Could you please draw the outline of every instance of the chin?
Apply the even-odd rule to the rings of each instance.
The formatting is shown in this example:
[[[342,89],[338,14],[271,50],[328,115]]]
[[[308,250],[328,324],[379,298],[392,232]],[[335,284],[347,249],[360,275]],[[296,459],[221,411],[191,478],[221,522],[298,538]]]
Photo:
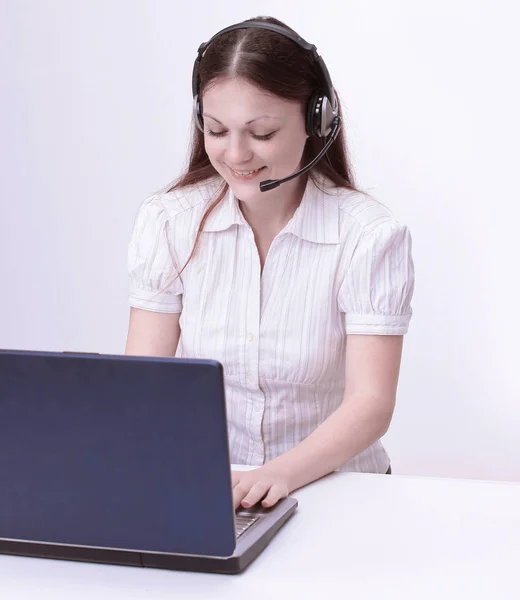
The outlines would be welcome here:
[[[266,168],[262,169],[257,175],[248,180],[247,179],[241,180],[233,176],[230,172],[227,167],[218,164],[218,168],[214,163],[216,169],[230,187],[236,197],[244,201],[256,199],[263,195],[259,187],[261,182],[270,178],[268,174],[269,170]]]
[[[256,200],[262,196],[262,193],[259,188],[259,181],[255,182],[241,182],[231,181],[228,179],[226,180],[234,194],[236,198],[242,201],[247,202],[247,201]]]

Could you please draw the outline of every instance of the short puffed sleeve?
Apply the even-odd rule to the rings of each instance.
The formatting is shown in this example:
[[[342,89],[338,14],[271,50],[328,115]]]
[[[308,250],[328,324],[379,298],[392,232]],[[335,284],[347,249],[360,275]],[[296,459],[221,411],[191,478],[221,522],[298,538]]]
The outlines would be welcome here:
[[[179,267],[176,260],[169,217],[159,198],[153,196],[144,201],[139,208],[136,216],[128,250],[128,268],[130,288],[129,303],[132,307],[159,312],[174,313],[182,313],[182,282],[179,276]]]
[[[390,218],[374,228],[361,233],[339,293],[339,302],[340,310],[345,313],[346,334],[393,335],[401,335],[407,332],[412,313],[411,304],[415,279],[411,237],[408,227]]]

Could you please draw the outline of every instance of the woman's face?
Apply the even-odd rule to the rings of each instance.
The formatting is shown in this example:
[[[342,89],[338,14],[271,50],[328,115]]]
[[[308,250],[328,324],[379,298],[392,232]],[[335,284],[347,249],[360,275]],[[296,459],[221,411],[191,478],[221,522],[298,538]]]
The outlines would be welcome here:
[[[245,202],[272,192],[259,192],[259,183],[267,179],[277,179],[291,174],[299,168],[307,136],[301,103],[286,100],[268,93],[240,78],[231,79],[225,78],[208,87],[203,96],[204,137],[205,148],[212,165],[230,186],[237,198]]]

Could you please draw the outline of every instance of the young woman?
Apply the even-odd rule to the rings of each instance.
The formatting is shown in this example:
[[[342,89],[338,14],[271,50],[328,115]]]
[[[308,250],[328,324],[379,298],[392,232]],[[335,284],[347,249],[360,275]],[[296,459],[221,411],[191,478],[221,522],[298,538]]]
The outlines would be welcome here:
[[[337,469],[379,473],[389,472],[390,460],[379,439],[388,429],[394,409],[403,341],[410,320],[414,275],[409,231],[380,203],[355,189],[343,136],[338,135],[342,115],[326,67],[313,47],[275,18],[259,18],[227,28],[200,47],[193,78],[195,109],[190,165],[174,185],[144,200],[138,212],[129,249],[130,299],[131,310],[126,353],[216,359],[224,365],[231,463],[258,466],[250,471],[233,473],[235,506],[272,505],[296,489]],[[309,165],[306,172],[274,187],[282,179]],[[262,192],[260,183],[275,180],[272,188]]]

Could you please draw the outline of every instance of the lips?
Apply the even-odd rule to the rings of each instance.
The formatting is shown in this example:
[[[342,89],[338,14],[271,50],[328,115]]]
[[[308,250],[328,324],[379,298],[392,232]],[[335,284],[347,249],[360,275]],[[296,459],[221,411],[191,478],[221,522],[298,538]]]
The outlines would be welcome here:
[[[232,169],[235,174],[243,176],[251,175],[259,170],[259,169],[252,170],[248,171],[240,171],[233,169]]]
[[[227,165],[231,173],[235,179],[242,180],[249,180],[254,178],[262,171],[267,167],[262,167],[258,169],[252,170],[242,170],[238,171]]]

